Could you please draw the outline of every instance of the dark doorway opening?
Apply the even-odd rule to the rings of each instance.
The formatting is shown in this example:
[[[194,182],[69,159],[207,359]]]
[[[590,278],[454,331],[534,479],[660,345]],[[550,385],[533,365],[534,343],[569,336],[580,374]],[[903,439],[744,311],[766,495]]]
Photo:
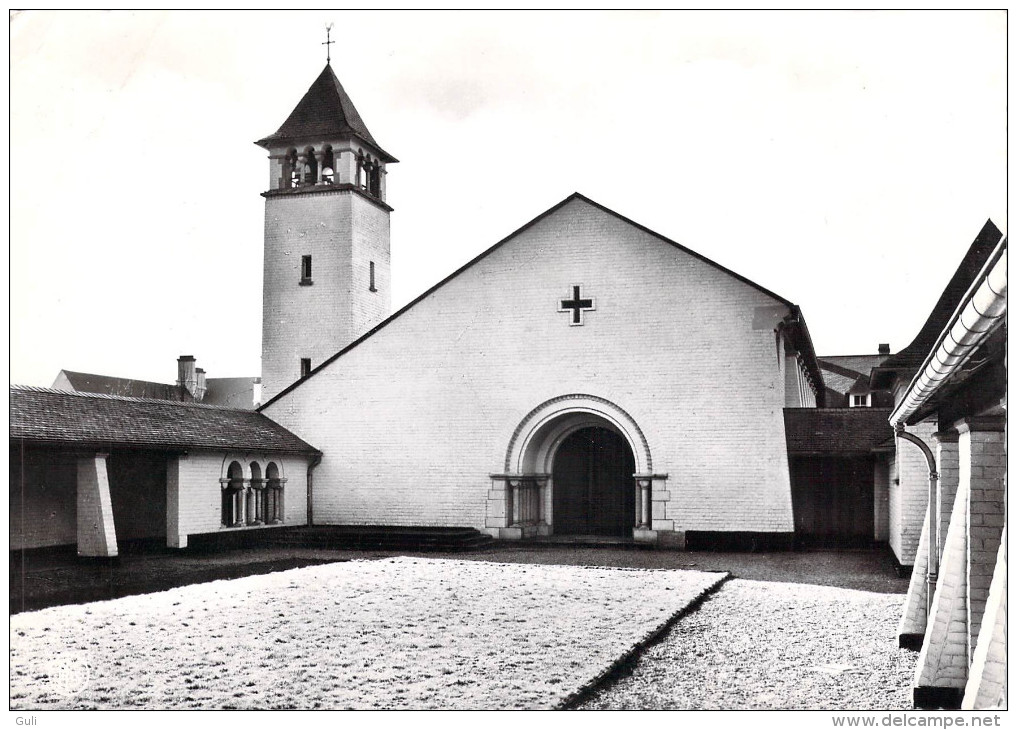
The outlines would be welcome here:
[[[823,548],[837,548],[868,547],[874,545],[874,465],[871,457],[838,458],[814,456],[798,456],[791,459],[791,477],[796,545],[800,547]]]
[[[634,458],[629,445],[623,437],[607,428],[587,427],[574,432],[563,441],[555,455],[553,471],[553,511],[554,533],[560,535],[585,535],[630,536],[635,523]]]

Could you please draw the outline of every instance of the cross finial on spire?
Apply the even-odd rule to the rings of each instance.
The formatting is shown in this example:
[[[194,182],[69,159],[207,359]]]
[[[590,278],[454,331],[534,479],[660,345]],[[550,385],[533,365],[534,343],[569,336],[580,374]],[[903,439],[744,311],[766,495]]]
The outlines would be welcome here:
[[[322,45],[326,45],[327,57],[327,64],[330,65],[330,45],[336,43],[330,40],[330,32],[333,27],[332,22],[326,26],[327,39],[326,42],[323,42]]]

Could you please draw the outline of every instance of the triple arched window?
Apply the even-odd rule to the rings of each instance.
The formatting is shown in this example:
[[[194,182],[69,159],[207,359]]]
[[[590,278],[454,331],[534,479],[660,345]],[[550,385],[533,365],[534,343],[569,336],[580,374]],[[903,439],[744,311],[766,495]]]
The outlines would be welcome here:
[[[221,523],[223,527],[241,527],[282,524],[284,520],[284,485],[286,480],[276,462],[268,462],[264,469],[258,461],[250,462],[246,470],[239,460],[230,461],[225,474],[220,480],[221,490]]]

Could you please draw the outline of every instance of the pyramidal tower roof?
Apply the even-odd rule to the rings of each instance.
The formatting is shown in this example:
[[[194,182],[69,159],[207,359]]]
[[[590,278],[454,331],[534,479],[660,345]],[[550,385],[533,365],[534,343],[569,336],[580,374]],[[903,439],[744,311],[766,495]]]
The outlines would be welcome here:
[[[266,148],[305,138],[323,138],[353,134],[372,145],[387,162],[399,162],[383,150],[371,134],[349,96],[339,81],[329,63],[323,70],[279,129],[273,134],[255,143]]]

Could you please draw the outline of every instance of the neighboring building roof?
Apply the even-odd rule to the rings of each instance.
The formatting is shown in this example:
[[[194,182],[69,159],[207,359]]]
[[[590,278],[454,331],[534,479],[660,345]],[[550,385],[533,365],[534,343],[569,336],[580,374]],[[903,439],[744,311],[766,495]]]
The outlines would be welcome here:
[[[313,369],[308,376],[294,382],[259,407],[261,410],[306,382],[337,359],[363,342],[383,328],[526,230],[575,200],[580,200],[723,272],[787,306],[792,311],[786,322],[791,339],[805,358],[806,365],[817,389],[817,399],[821,401],[825,394],[824,383],[808,328],[798,306],[788,300],[741,275],[676,242],[578,193],[574,193],[536,217],[483,252],[375,326],[370,330]]]
[[[273,134],[260,140],[256,144],[265,147],[276,146],[300,139],[338,137],[352,133],[373,146],[387,162],[399,162],[383,150],[373,137],[329,64],[323,70],[279,129]]]
[[[945,288],[922,328],[911,343],[897,354],[891,356],[872,372],[870,383],[875,390],[890,387],[894,373],[901,370],[914,370],[922,364],[931,349],[937,344],[939,337],[961,300],[1004,234],[988,219],[972,243],[956,271]]]
[[[70,391],[127,397],[190,402],[194,401],[181,386],[102,375],[61,370],[52,386],[53,390]],[[260,377],[240,377],[236,378],[207,378],[206,391],[200,402],[205,404],[252,410],[260,399]]]
[[[316,449],[265,416],[252,410],[229,409],[211,405],[163,400],[122,397],[10,385],[10,439],[55,444],[79,444],[109,448],[120,447],[181,450],[196,449],[259,451],[282,453],[319,453]]]
[[[842,395],[851,392],[868,392],[867,382],[873,368],[878,366],[890,356],[874,354],[872,355],[823,356],[818,358],[819,367],[823,372],[823,377],[826,387]],[[855,390],[859,378],[864,378],[866,382],[865,390]]]
[[[876,408],[784,408],[784,414],[787,445],[789,455],[840,455],[869,453],[888,438],[893,439],[893,431],[888,421],[890,409]]]
[[[260,378],[254,377],[238,377],[234,378],[206,378],[206,391],[201,401],[205,404],[222,406],[241,409],[253,409],[260,399]]]
[[[80,392],[113,395],[125,397],[158,399],[163,400],[182,400],[180,388],[174,385],[102,375],[61,370],[54,383],[53,388],[63,390],[70,389]]]

